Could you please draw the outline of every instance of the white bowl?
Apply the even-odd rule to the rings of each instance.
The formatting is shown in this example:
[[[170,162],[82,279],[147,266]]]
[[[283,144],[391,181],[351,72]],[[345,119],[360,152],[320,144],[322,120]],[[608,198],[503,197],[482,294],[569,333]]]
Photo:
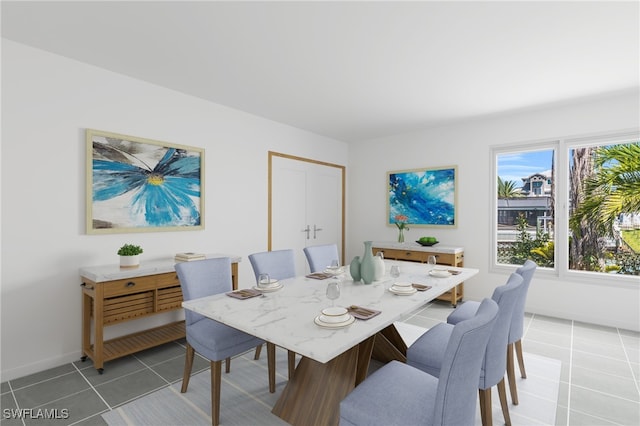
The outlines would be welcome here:
[[[408,282],[394,282],[393,286],[399,289],[404,288],[410,288],[412,287],[412,283]]]
[[[438,277],[448,277],[452,274],[447,270],[432,270],[430,273],[431,276]]]
[[[329,307],[331,308],[326,308],[321,311],[322,315],[319,316],[320,321],[327,323],[340,323],[349,320],[350,316],[347,309],[343,307]]]
[[[274,287],[278,285],[278,280],[276,279],[270,279],[268,283],[264,280],[259,283],[259,287],[267,288],[272,287]]]
[[[395,291],[401,293],[410,293],[416,291],[410,283],[409,286],[398,286],[394,284],[391,288]]]

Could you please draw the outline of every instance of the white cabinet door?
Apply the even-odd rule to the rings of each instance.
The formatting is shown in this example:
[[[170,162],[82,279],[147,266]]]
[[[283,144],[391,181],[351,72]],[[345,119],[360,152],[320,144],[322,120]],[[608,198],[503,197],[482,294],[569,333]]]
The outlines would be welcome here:
[[[271,155],[271,182],[270,195],[271,199],[270,250],[292,248],[296,255],[296,270],[298,274],[308,273],[309,269],[302,249],[307,246],[336,243],[341,255],[343,247],[343,189],[344,167],[284,156]]]

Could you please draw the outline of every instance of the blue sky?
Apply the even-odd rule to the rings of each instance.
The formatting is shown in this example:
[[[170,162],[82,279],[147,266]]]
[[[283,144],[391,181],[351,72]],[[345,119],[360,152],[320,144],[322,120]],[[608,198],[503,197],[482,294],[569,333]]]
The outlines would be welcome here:
[[[538,172],[543,172],[551,170],[553,150],[547,148],[546,150],[522,152],[511,153],[498,155],[497,159],[498,169],[498,176],[504,181],[515,181],[518,188],[523,184],[522,178],[527,177]]]

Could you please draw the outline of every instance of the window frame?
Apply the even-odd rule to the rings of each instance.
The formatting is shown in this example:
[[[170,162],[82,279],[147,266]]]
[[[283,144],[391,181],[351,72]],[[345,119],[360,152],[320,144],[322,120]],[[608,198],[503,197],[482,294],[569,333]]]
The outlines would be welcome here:
[[[633,140],[640,140],[640,129],[629,129],[620,131],[568,137],[541,139],[533,141],[495,145],[490,146],[491,169],[490,178],[490,202],[491,216],[490,237],[491,247],[489,259],[489,272],[496,273],[511,273],[520,265],[501,264],[497,263],[497,229],[498,219],[497,198],[498,156],[511,153],[546,150],[551,149],[555,150],[554,171],[555,182],[554,233],[554,268],[543,267],[539,268],[537,273],[542,277],[556,278],[572,281],[578,281],[588,284],[602,284],[603,280],[607,280],[607,285],[617,285],[637,287],[640,282],[638,276],[574,270],[569,269],[569,245],[556,243],[560,241],[568,241],[569,235],[569,219],[568,215],[569,197],[569,150],[582,147],[629,142]]]

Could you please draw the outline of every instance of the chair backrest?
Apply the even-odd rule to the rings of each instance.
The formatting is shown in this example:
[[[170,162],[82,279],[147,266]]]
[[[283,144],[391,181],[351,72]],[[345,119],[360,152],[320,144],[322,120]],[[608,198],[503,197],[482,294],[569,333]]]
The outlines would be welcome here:
[[[291,249],[287,249],[281,250],[255,253],[248,256],[254,272],[257,282],[259,274],[264,273],[269,274],[270,278],[280,280],[291,278],[296,276],[294,251]]]
[[[305,247],[303,250],[309,265],[311,273],[323,271],[328,266],[330,266],[333,260],[339,260],[338,248],[336,244],[328,244],[326,245],[320,245]]]
[[[478,383],[479,374],[488,341],[492,331],[499,309],[497,305],[493,300],[485,298],[480,305],[474,317],[460,322],[454,326],[446,348],[440,373],[436,396],[433,425],[466,425],[473,424],[475,420]]]
[[[215,258],[189,262],[176,263],[175,267],[180,283],[183,295],[185,301],[208,296],[225,292],[232,290],[231,260],[227,257],[223,258]],[[189,310],[185,310],[185,318],[187,327],[188,326],[206,317]]]
[[[520,290],[520,294],[513,313],[509,336],[508,343],[513,343],[521,339],[523,335],[524,321],[524,315],[526,300],[530,283],[538,264],[531,260],[527,260],[521,267],[517,268],[515,272],[522,276],[523,280],[523,284]]]
[[[521,287],[524,279],[518,274],[513,272],[505,284],[496,288],[493,293],[492,298],[497,304],[499,308],[499,312],[491,335],[488,341],[484,359],[482,365],[479,385],[479,389],[488,389],[498,384],[504,377],[506,369],[507,347],[509,333],[513,312],[519,296]]]

